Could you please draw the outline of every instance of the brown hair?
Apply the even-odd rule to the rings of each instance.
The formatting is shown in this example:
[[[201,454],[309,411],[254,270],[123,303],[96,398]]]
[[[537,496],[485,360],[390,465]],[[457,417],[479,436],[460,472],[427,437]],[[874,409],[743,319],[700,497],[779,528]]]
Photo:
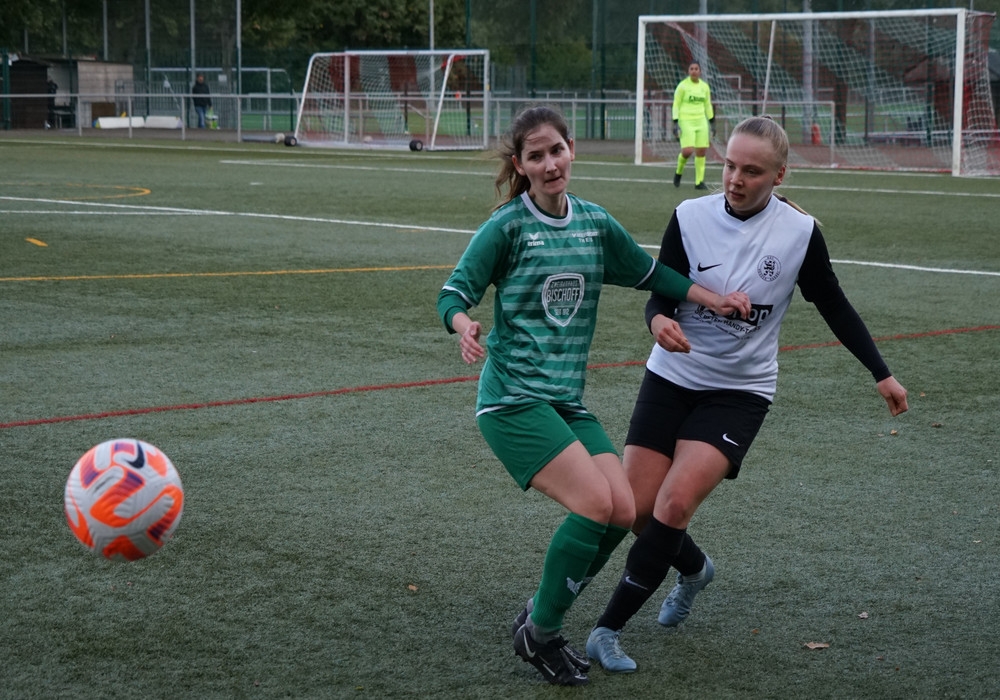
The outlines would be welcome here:
[[[551,125],[568,143],[571,139],[567,122],[560,112],[549,106],[533,106],[524,109],[516,115],[497,146],[497,155],[501,162],[500,168],[495,180],[495,189],[501,206],[519,196],[529,189],[530,184],[527,177],[518,173],[513,164],[513,156],[520,157],[526,137],[540,126]]]

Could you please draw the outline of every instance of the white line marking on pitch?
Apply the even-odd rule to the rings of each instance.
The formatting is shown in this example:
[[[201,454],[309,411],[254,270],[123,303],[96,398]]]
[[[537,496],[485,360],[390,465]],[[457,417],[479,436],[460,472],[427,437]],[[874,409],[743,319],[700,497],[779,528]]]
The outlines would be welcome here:
[[[289,168],[371,171],[413,174],[422,174],[495,177],[495,172],[441,169],[335,164],[284,162],[269,160],[244,160],[221,160],[221,164],[234,165],[244,165]],[[822,186],[783,184],[780,189],[806,190],[882,194],[901,194],[908,195],[1000,198],[1000,193],[951,192],[935,190],[908,190],[881,188]],[[609,177],[582,175],[574,172],[573,180],[666,185],[668,180],[656,178]]]
[[[958,274],[976,275],[983,276],[1000,276],[1000,272],[927,267],[902,264],[886,263],[863,261],[858,261],[843,259],[831,259],[832,263],[838,264],[868,266],[926,272]],[[658,245],[641,244],[642,248],[659,251],[660,246]]]
[[[114,212],[106,212],[81,210],[73,213],[106,214],[125,214],[196,215],[231,216],[236,217],[308,222],[434,232],[457,233],[472,235],[474,230],[354,220],[245,212],[234,212],[214,210],[200,210],[187,208],[157,207],[108,203],[85,203],[69,200],[57,200],[0,196],[0,200],[72,205],[111,209]],[[938,268],[900,264],[833,259],[833,263],[879,267],[927,272],[989,276],[1000,276],[1000,272]],[[36,211],[28,213],[50,214],[71,213],[63,211]],[[659,251],[660,245],[641,244],[642,248]],[[17,211],[0,211],[0,213],[26,213]]]
[[[115,211],[93,213],[120,214],[144,213],[178,215],[195,215],[226,216],[275,220],[334,224],[421,231],[472,234],[474,230],[379,222],[330,218],[326,217],[313,217],[247,212],[241,212],[217,210],[203,210],[183,208],[103,203],[83,203],[71,200],[39,199],[0,196],[0,200],[15,201],[23,201],[48,204],[64,204],[78,207],[82,206],[111,209]],[[46,214],[58,212],[38,212]],[[9,213],[22,213],[15,210]]]

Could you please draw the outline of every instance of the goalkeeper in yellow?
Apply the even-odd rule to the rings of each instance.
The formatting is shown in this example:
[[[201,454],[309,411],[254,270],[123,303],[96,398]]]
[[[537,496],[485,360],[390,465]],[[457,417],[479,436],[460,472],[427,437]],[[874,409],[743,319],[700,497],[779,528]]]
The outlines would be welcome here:
[[[710,130],[714,134],[714,110],[711,102],[710,87],[701,77],[701,65],[697,62],[692,62],[688,68],[688,77],[681,81],[675,90],[672,111],[674,137],[679,139],[681,148],[673,181],[675,187],[679,187],[686,164],[691,155],[695,155],[695,190],[708,190],[704,182],[706,165],[706,156],[710,141]]]

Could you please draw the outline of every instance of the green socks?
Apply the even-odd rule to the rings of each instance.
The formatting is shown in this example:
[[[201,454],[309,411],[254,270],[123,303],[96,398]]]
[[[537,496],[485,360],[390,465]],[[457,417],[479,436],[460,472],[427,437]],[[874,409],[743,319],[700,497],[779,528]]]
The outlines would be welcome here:
[[[598,553],[592,562],[586,576],[585,583],[589,583],[600,571],[608,561],[611,555],[624,538],[629,534],[630,530],[609,524],[606,533],[602,538],[598,546]]]
[[[571,512],[554,534],[547,550],[541,581],[534,598],[534,605],[530,618],[532,625],[532,635],[541,643],[561,630],[564,616],[589,578],[607,561],[613,548],[605,539],[610,527]],[[623,531],[618,539],[619,543],[627,531]],[[602,550],[608,551],[605,557]],[[597,561],[603,555],[603,561]]]
[[[704,182],[705,177],[707,156],[694,156],[695,164],[695,184],[697,185]],[[678,162],[675,174],[682,175],[688,159],[681,154],[678,157]]]
[[[704,182],[706,167],[706,156],[695,156],[695,183],[696,185]]]

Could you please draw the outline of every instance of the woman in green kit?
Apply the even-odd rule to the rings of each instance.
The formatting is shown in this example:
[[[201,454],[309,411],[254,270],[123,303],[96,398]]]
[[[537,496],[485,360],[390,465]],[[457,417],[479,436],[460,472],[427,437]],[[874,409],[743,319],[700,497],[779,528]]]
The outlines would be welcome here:
[[[557,111],[540,105],[517,114],[499,149],[501,164],[495,185],[502,202],[475,235],[438,296],[437,309],[448,331],[458,335],[461,358],[470,364],[486,358],[479,382],[476,412],[478,425],[488,444],[522,489],[535,488],[570,511],[551,539],[538,588],[514,622],[513,641],[516,654],[537,668],[550,684],[584,685],[589,661],[567,644],[561,633],[565,613],[629,531],[635,517],[634,500],[617,453],[600,423],[582,404],[587,361],[595,327],[598,301],[603,284],[633,287],[695,302],[723,315],[749,313],[749,298],[739,291],[724,297],[700,287],[651,258],[604,208],[567,193],[575,147],[565,120]],[[493,328],[481,346],[482,325],[467,314],[480,303],[490,286],[495,287]],[[690,348],[683,334],[677,334],[678,347]]]

